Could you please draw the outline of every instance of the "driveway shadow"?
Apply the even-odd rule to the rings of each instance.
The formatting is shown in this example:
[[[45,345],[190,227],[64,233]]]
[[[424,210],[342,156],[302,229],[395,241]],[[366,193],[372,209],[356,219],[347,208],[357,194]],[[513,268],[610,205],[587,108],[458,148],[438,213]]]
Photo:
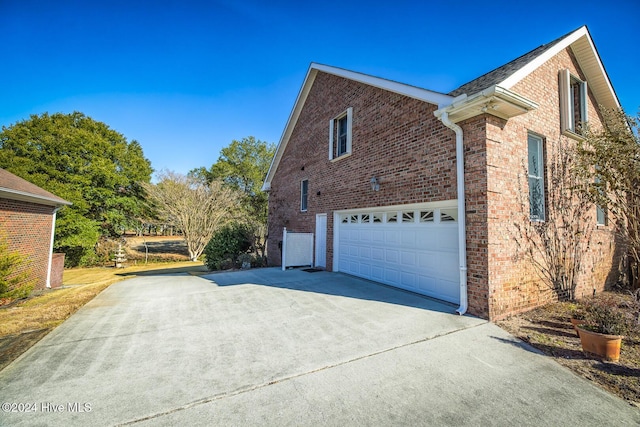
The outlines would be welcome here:
[[[339,273],[322,271],[312,272],[306,272],[300,269],[291,269],[283,271],[279,268],[263,268],[243,271],[210,273],[201,277],[214,283],[218,286],[258,285],[292,290],[353,298],[363,300],[376,301],[418,308],[445,313],[455,313],[458,306],[453,304],[408,291],[360,278]]]

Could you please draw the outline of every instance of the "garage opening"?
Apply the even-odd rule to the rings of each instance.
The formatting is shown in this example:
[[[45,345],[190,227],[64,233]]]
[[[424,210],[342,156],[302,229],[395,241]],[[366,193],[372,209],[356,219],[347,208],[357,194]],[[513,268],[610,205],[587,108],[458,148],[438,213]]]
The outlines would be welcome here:
[[[334,270],[416,292],[453,303],[459,303],[459,273],[457,208],[456,201],[352,210],[334,213]]]

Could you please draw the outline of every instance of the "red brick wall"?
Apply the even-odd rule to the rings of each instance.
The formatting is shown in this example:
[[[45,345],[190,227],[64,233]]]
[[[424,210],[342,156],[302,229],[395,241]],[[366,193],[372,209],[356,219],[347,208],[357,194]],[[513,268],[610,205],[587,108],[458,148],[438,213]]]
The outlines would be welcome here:
[[[0,237],[7,237],[10,250],[15,250],[22,254],[25,260],[22,270],[28,273],[35,281],[35,289],[42,289],[46,287],[46,282],[50,248],[53,207],[19,201],[0,198]]]
[[[50,279],[50,288],[56,288],[62,286],[63,282],[64,265],[65,253],[53,253],[52,256],[51,270]]]
[[[539,109],[506,121],[490,116],[486,118],[487,207],[488,289],[489,318],[493,320],[530,309],[553,300],[555,296],[525,259],[518,257],[514,224],[528,217],[528,192],[526,171],[528,131],[545,137],[545,161],[547,165],[554,146],[561,139],[560,130],[558,72],[568,67],[574,75],[584,78],[570,50],[563,50],[513,87],[513,91],[538,103]],[[611,273],[615,251],[613,227],[599,227],[593,234],[576,294],[580,296],[592,294],[593,289],[602,290],[606,282],[616,278]],[[591,125],[598,126],[601,120],[592,95],[589,101],[589,120]],[[596,224],[596,209],[593,205],[591,221]],[[550,182],[547,169],[546,185]],[[548,205],[546,210],[554,208]]]
[[[333,210],[339,210],[456,199],[455,134],[433,116],[435,106],[403,96],[320,72],[314,82],[272,182],[269,197],[269,227],[268,254],[270,265],[279,265],[281,253],[278,244],[282,237],[282,228],[302,232],[315,232],[315,213],[327,213],[327,269],[332,270],[333,240]],[[530,309],[550,301],[555,297],[527,262],[518,256],[513,224],[523,220],[523,208],[528,218],[528,191],[526,173],[528,131],[544,136],[548,152],[560,136],[558,74],[560,69],[567,68],[584,79],[570,50],[564,50],[510,89],[540,104],[538,110],[507,120],[484,114],[459,123],[464,132],[469,313],[493,320]],[[577,292],[578,296],[591,294],[594,289],[601,290],[616,277],[611,268],[617,262],[613,228],[600,227],[594,232]],[[353,106],[353,147],[351,156],[334,162],[328,161],[329,121],[349,108]],[[309,179],[308,211],[300,213],[300,181]],[[591,94],[589,104],[589,121],[594,126],[602,121]],[[380,192],[372,192],[368,182],[373,175],[380,178]],[[521,205],[523,193],[526,206]]]
[[[277,243],[282,240],[282,227],[299,232],[315,232],[315,213],[327,213],[327,269],[332,271],[333,243],[333,210],[339,210],[456,199],[455,135],[432,115],[437,106],[328,74],[319,72],[314,82],[271,184],[269,196],[269,229],[268,252],[270,265],[280,265],[281,253]],[[332,162],[328,158],[329,122],[348,108],[353,107],[352,142],[352,155]],[[300,213],[300,183],[304,178],[309,180],[308,211]],[[370,189],[370,180],[374,175],[380,179],[380,191],[375,192]]]

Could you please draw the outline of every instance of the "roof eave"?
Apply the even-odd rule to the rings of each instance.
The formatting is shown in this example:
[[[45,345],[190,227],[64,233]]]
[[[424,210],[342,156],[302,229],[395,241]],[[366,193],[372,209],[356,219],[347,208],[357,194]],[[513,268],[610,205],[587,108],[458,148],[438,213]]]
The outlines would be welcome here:
[[[482,114],[489,114],[507,120],[513,117],[529,112],[538,108],[538,104],[514,92],[500,86],[494,85],[486,89],[471,96],[462,95],[458,97],[449,105],[443,105],[434,113],[439,117],[445,110],[452,122],[457,123],[463,120]]]
[[[570,34],[564,39],[549,49],[501,82],[497,84],[504,88],[510,89],[532,72],[561,51],[567,48],[571,48],[583,72],[584,72],[590,88],[596,98],[597,102],[607,108],[616,109],[621,107],[620,103],[598,54],[587,27],[583,26]]]
[[[416,99],[435,105],[448,104],[455,98],[452,96],[368,75],[330,66],[315,63],[311,63],[304,81],[286,125],[268,172],[262,187],[262,191],[269,191],[271,187],[271,182],[301,111],[318,72],[323,72],[334,75],[371,86]]]
[[[0,198],[6,198],[6,199],[22,201],[43,205],[58,207],[67,206],[72,205],[72,203],[62,199],[52,198],[33,194],[17,190],[5,188],[0,188]]]

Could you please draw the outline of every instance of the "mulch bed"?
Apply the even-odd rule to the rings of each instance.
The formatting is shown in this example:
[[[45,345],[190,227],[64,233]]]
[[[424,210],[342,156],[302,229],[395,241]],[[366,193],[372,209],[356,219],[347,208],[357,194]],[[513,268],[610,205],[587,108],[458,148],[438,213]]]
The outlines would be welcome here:
[[[557,302],[495,323],[520,339],[531,345],[583,377],[634,405],[640,407],[640,335],[638,328],[623,338],[620,360],[616,362],[606,362],[583,352],[580,341],[569,320],[571,313],[571,303]],[[619,307],[630,310],[635,310],[631,294],[606,292],[602,295],[614,296],[619,302]]]

